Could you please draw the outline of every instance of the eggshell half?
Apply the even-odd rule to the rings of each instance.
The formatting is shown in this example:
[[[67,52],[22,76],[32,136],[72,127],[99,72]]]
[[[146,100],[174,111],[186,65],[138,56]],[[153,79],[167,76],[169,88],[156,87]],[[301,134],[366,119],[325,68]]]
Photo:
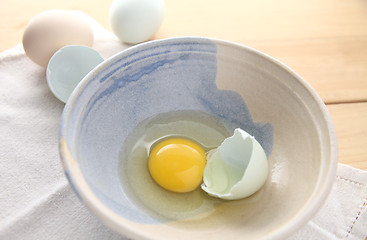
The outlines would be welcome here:
[[[202,189],[212,196],[224,199],[231,200],[239,199],[247,197],[255,193],[262,187],[266,180],[268,175],[268,161],[265,153],[263,149],[256,139],[243,130],[238,128],[234,132],[233,136],[226,139],[224,141],[218,148],[209,152],[207,156],[207,164],[204,171],[203,178],[204,182],[201,186]]]
[[[76,45],[72,45],[63,47],[57,51],[51,58],[47,67],[46,76],[48,85],[53,94],[61,101],[65,103],[75,88],[84,77],[95,67],[99,64],[104,61],[101,55],[95,50],[89,47]]]

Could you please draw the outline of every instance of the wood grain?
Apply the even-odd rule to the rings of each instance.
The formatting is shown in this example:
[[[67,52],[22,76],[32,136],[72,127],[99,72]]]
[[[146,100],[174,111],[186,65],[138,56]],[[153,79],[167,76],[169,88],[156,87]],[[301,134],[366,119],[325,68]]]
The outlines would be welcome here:
[[[367,170],[367,126],[367,101],[362,103],[344,104],[338,104],[328,105],[328,108],[335,126],[336,131],[338,139],[339,151],[339,162],[361,169]]]
[[[255,1],[251,0],[187,0],[183,1],[175,0],[166,0],[166,13],[164,22],[154,38],[158,39],[179,36],[202,36],[223,39],[247,45],[260,50],[278,59],[295,70],[316,90],[327,105],[335,125],[339,143],[340,162],[362,169],[367,169],[367,34],[367,0],[361,0],[259,0]],[[23,31],[29,19],[43,11],[51,9],[59,9],[80,10],[90,15],[104,27],[110,29],[108,21],[108,10],[112,0],[36,0],[0,0],[0,52],[21,42]]]
[[[363,37],[318,38],[304,40],[290,41],[255,42],[250,44],[254,47],[280,60],[293,69],[309,82],[322,98],[326,104],[367,101],[367,36]]]

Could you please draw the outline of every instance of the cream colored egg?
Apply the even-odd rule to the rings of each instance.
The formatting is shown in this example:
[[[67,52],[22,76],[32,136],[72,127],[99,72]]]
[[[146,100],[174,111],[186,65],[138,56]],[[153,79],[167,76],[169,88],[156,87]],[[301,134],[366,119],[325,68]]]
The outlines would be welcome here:
[[[226,139],[224,141],[218,148],[209,152],[207,156],[207,164],[204,171],[203,178],[204,182],[201,186],[202,189],[212,196],[224,199],[231,200],[239,199],[247,197],[258,191],[264,184],[268,175],[268,161],[265,153],[263,149],[256,139],[243,130],[238,128],[234,132],[233,136]]]
[[[33,61],[39,65],[46,67],[51,56],[59,49],[64,46],[71,45],[77,45],[92,46],[93,42],[93,32],[89,24],[79,16],[72,12],[64,10],[50,10],[41,13],[30,20],[25,29],[23,37],[23,45],[26,55]]]

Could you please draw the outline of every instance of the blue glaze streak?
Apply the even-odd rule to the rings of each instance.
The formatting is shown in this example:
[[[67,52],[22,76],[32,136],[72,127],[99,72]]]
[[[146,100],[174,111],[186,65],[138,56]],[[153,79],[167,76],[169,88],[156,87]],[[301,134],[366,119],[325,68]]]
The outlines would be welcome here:
[[[135,82],[141,79],[143,76],[148,75],[153,72],[157,70],[158,68],[163,66],[167,64],[172,64],[178,60],[184,60],[188,54],[184,54],[175,59],[163,59],[146,66],[138,71],[133,73],[126,76],[124,76],[114,81],[112,85],[107,88],[99,94],[97,98],[93,101],[91,105],[92,105],[99,100],[107,95],[111,94],[119,88],[124,88],[128,83]],[[128,72],[133,67],[129,66],[125,71]]]
[[[201,53],[202,52],[212,52],[210,48],[202,48],[203,44],[202,43],[190,42],[188,43],[183,42],[179,43],[172,43],[169,45],[167,45],[168,49],[168,51],[165,46],[163,50],[161,46],[151,47],[149,51],[153,53],[147,53],[146,51],[140,52],[141,51],[134,52],[128,56],[121,58],[114,63],[115,68],[111,70],[110,68],[106,71],[106,75],[99,80],[101,84],[103,82],[115,73],[120,69],[125,67],[130,66],[144,58],[147,59],[151,57],[154,57],[159,52],[160,55],[162,55],[170,53],[178,49],[181,51],[185,52],[191,52],[195,51],[196,48],[200,48]]]
[[[270,156],[273,144],[273,126],[269,123],[254,123],[251,116],[250,112],[247,107],[242,98],[239,94],[233,91],[227,90],[220,90],[215,87],[211,86],[207,86],[208,95],[201,95],[197,97],[207,108],[211,113],[215,113],[217,117],[221,119],[229,125],[232,132],[238,127],[244,130],[256,138],[256,139],[260,144],[263,148],[268,158]]]

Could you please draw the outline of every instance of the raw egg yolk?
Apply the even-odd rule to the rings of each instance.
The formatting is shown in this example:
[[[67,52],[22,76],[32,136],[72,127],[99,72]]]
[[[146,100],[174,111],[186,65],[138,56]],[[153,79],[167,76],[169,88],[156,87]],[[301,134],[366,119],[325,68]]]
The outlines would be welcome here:
[[[164,140],[153,146],[149,155],[148,165],[151,176],[161,187],[174,192],[181,192],[179,193],[194,191],[202,182],[203,173],[206,162],[205,152],[203,148],[197,144],[189,140],[182,138],[169,138]]]

